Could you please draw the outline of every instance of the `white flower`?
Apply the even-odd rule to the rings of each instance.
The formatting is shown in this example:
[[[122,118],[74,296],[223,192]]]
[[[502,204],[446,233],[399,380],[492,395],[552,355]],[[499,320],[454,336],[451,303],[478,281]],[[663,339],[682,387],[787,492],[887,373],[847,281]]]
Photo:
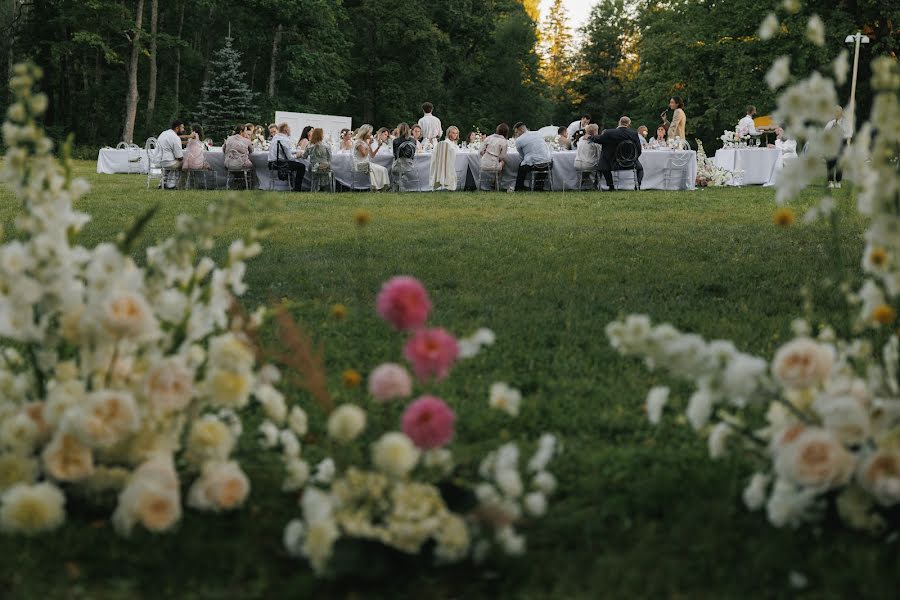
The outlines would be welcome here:
[[[122,440],[126,436],[137,431],[140,426],[140,417],[137,405],[131,393],[109,390],[102,390],[89,395],[86,406],[77,412],[73,424],[76,432],[85,443],[93,447],[108,448]]]
[[[543,493],[537,492],[533,492],[526,495],[524,499],[524,506],[527,513],[534,517],[541,517],[546,513],[547,507],[547,502],[546,497]]]
[[[139,338],[155,331],[156,321],[149,306],[142,295],[132,292],[124,291],[111,294],[105,299],[100,308],[100,320],[105,329],[115,337]]]
[[[823,396],[815,401],[813,408],[822,418],[824,427],[833,433],[843,443],[847,445],[854,445],[862,443],[869,435],[871,427],[868,412],[858,399],[850,396]]]
[[[790,56],[784,55],[776,59],[766,74],[765,79],[767,84],[770,89],[775,90],[784,85],[788,80],[790,76]]]
[[[748,509],[752,511],[758,510],[765,504],[766,498],[766,489],[770,481],[770,477],[762,473],[755,473],[752,477],[748,485],[743,492],[743,500]]]
[[[497,486],[505,496],[512,498],[517,498],[523,493],[524,487],[519,474],[517,470],[511,469],[505,469],[496,473],[496,478]]]
[[[263,407],[267,417],[277,424],[283,424],[287,414],[287,408],[284,397],[282,394],[269,384],[261,384],[255,390],[254,395]]]
[[[350,442],[360,435],[364,429],[366,424],[366,414],[362,409],[355,405],[351,404],[342,404],[333,411],[329,417],[327,425],[329,435],[334,439],[342,444],[346,444]]]
[[[34,420],[23,412],[19,413],[3,420],[0,426],[0,444],[22,454],[29,454],[36,443],[39,434],[38,427]]]
[[[663,386],[655,386],[649,390],[645,403],[645,407],[650,423],[655,425],[660,422],[664,408],[668,401],[670,388]]]
[[[310,487],[303,495],[301,502],[301,506],[304,518],[307,523],[311,524],[331,520],[333,509],[333,500],[330,495],[314,487]]]
[[[774,13],[770,12],[765,18],[761,24],[758,33],[761,40],[768,40],[772,38],[778,30],[779,24],[777,17]]]
[[[547,465],[554,455],[556,450],[557,440],[556,436],[552,434],[546,433],[541,435],[539,441],[538,448],[535,453],[529,461],[527,468],[529,472],[535,472],[544,471]]]
[[[521,394],[517,389],[513,388],[502,382],[496,382],[490,387],[489,405],[491,408],[503,411],[507,413],[511,416],[516,417],[519,413],[521,401]]]
[[[710,457],[715,460],[721,458],[725,455],[727,446],[727,440],[732,432],[731,426],[724,422],[720,422],[713,427],[708,438],[708,445]]]
[[[770,522],[777,527],[790,526],[795,527],[812,518],[816,508],[816,491],[811,489],[798,487],[790,482],[779,478],[775,483],[772,493],[767,504],[767,514]]]
[[[900,502],[900,452],[887,450],[879,450],[868,457],[861,465],[857,478],[859,483],[881,506],[890,507]]]
[[[192,424],[188,438],[188,450],[193,461],[201,463],[211,460],[225,460],[229,456],[235,445],[236,438],[227,425],[213,415],[203,415]]]
[[[814,14],[808,19],[806,30],[806,36],[809,41],[818,46],[824,46],[825,42],[825,24],[819,16]]]
[[[155,363],[148,371],[145,377],[143,390],[145,396],[153,408],[161,414],[165,414],[184,409],[190,402],[193,396],[194,373],[180,359],[172,357]]]
[[[253,354],[248,346],[244,343],[232,332],[211,339],[209,349],[209,363],[216,368],[239,372],[250,369],[254,362]]]
[[[327,485],[331,483],[336,473],[336,466],[334,461],[332,458],[328,457],[318,463],[315,470],[315,482]]]
[[[394,477],[404,477],[415,467],[419,457],[419,452],[411,440],[404,434],[397,432],[390,432],[383,435],[372,447],[372,460],[376,468],[384,473]]]
[[[506,554],[510,556],[519,556],[525,553],[525,538],[517,533],[511,526],[505,526],[497,531],[496,535],[496,539]]]
[[[239,508],[244,502],[250,491],[250,482],[236,461],[228,461],[226,462],[211,462],[204,465],[201,477],[197,479],[189,490],[187,504],[193,508],[217,512]]]
[[[696,430],[700,430],[705,426],[712,415],[714,399],[708,390],[702,388],[695,391],[690,398],[687,408],[686,415],[692,427]]]
[[[158,455],[143,463],[133,474],[129,482],[120,494],[117,507],[112,518],[115,529],[122,535],[129,535],[135,525],[139,523],[150,532],[160,532],[169,530],[181,519],[181,506],[178,481],[171,455]]]
[[[259,427],[258,430],[262,437],[262,444],[264,448],[271,449],[278,445],[279,441],[279,431],[276,425],[269,420],[265,420]]]
[[[820,490],[832,489],[845,485],[852,477],[856,461],[855,457],[844,448],[831,432],[818,428],[811,427],[802,429],[796,434],[792,434],[778,446],[774,466],[779,479],[792,482],[798,485]]]
[[[776,378],[786,387],[793,389],[801,389],[822,384],[830,374],[835,355],[832,346],[818,343],[808,338],[797,338],[784,345],[777,351],[772,363],[772,371]]]
[[[305,411],[299,406],[296,405],[291,408],[288,420],[288,423],[291,429],[300,437],[305,436],[308,430],[308,417]]]
[[[231,370],[219,368],[213,368],[208,371],[206,378],[206,388],[210,401],[216,406],[228,408],[243,408],[248,402],[253,384],[253,375],[247,370]]]
[[[322,572],[325,568],[331,556],[334,544],[340,535],[337,526],[333,520],[325,520],[323,521],[318,521],[309,525],[302,548],[303,555],[309,560],[311,565],[316,572]]]
[[[287,475],[282,485],[282,490],[286,492],[295,491],[303,488],[309,479],[310,473],[310,468],[307,462],[298,458],[288,457],[285,462],[285,468]]]
[[[796,14],[800,10],[801,6],[800,0],[783,0],[782,5],[787,12],[791,14]]]
[[[549,472],[544,471],[536,474],[532,480],[532,487],[548,495],[552,494],[555,490],[557,486],[556,478]]]
[[[0,530],[9,533],[21,533],[31,535],[56,529],[65,521],[65,514],[64,510],[65,498],[63,494],[55,485],[46,482],[32,485],[18,484],[0,495]]]
[[[302,520],[298,519],[294,519],[289,521],[284,530],[282,539],[284,547],[291,556],[296,557],[302,556],[302,545],[305,535],[305,526]]]
[[[479,345],[484,346],[489,346],[494,344],[496,340],[496,337],[493,331],[487,328],[479,328],[474,334],[473,338]]]
[[[301,450],[301,445],[295,433],[288,429],[280,430],[279,438],[284,456],[289,457],[299,457]]]
[[[449,449],[443,448],[429,450],[423,454],[423,465],[427,468],[435,469],[444,475],[449,475],[453,470],[454,466],[454,462],[452,454]]]
[[[835,80],[838,85],[843,85],[846,81],[849,68],[849,59],[848,61],[849,54],[847,49],[843,49],[836,58],[832,64],[833,71],[835,75]]]
[[[789,575],[789,583],[791,588],[799,590],[804,589],[808,586],[808,578],[803,574],[797,571],[791,571]]]

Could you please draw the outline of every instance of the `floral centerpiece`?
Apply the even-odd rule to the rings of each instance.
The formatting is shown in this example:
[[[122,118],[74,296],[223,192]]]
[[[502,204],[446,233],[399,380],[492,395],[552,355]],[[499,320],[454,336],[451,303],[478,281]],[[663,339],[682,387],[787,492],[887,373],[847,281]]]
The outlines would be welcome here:
[[[254,151],[269,151],[269,140],[265,138],[265,134],[261,131],[258,131],[254,136],[252,143]]]
[[[33,89],[42,72],[31,65],[16,65],[10,84],[15,97],[2,130],[7,149],[1,177],[22,203],[13,238],[0,247],[0,521],[0,531],[29,534],[55,529],[65,521],[67,504],[89,505],[111,516],[116,531],[127,536],[135,527],[161,533],[177,525],[185,503],[195,509],[217,512],[240,508],[250,491],[250,481],[231,455],[242,427],[240,412],[254,396],[265,395],[267,385],[240,329],[258,323],[262,313],[237,321],[230,311],[234,299],[244,293],[246,261],[260,252],[259,230],[231,243],[225,264],[216,264],[207,254],[213,247],[212,232],[224,223],[237,206],[230,200],[214,204],[203,218],[180,216],[173,236],[147,249],[142,267],[129,254],[155,210],[151,210],[114,241],[87,248],[77,243],[79,233],[90,218],[73,207],[89,188],[83,180],[71,178],[67,159],[61,166],[51,153],[54,146],[37,124],[47,106],[47,97]]]
[[[738,178],[743,174],[740,170],[731,171],[727,169],[717,166],[715,160],[708,157],[701,141],[697,138],[697,170],[696,185],[699,187],[717,187],[729,184],[733,179]]]
[[[285,471],[283,490],[298,496],[298,516],[285,525],[283,542],[289,553],[308,561],[319,575],[332,575],[348,570],[358,575],[376,555],[424,559],[438,563],[483,559],[494,547],[511,556],[524,553],[526,541],[521,529],[544,515],[557,481],[547,467],[560,449],[556,436],[545,432],[535,444],[513,439],[487,446],[481,458],[453,453],[457,432],[466,429],[466,417],[454,410],[455,400],[439,396],[435,385],[448,378],[459,361],[472,358],[496,340],[492,331],[483,328],[468,338],[458,339],[443,328],[427,326],[432,304],[424,287],[413,277],[396,277],[385,283],[376,301],[378,315],[403,336],[402,353],[414,374],[397,362],[381,363],[369,373],[366,398],[336,405],[325,384],[327,378],[309,339],[284,312],[278,313],[282,342],[288,351],[272,355],[303,378],[299,381],[325,419],[312,419],[301,406],[271,411],[260,429],[265,445],[280,452]],[[500,381],[484,391],[486,402],[510,420],[522,410],[521,393]],[[363,381],[355,370],[342,375],[344,385],[353,389]]]
[[[482,133],[479,128],[474,128],[474,137],[472,142],[467,142],[463,144],[463,147],[475,151],[480,151],[483,146],[484,139],[485,137]]]
[[[895,161],[900,151],[897,135],[873,134],[900,128],[900,70],[895,59],[883,57],[872,62],[874,100],[870,117],[843,151],[840,128],[826,129],[838,99],[834,81],[817,72],[788,86],[778,98],[777,118],[809,149],[779,172],[775,201],[782,205],[806,186],[825,178],[825,158],[838,157],[847,179],[855,183],[858,211],[871,220],[865,235],[866,245],[861,258],[862,273],[844,273],[840,259],[839,236],[835,235],[835,275],[820,285],[847,305],[847,313],[813,325],[809,319],[797,319],[792,326],[793,336],[768,359],[741,352],[728,340],[709,341],[666,324],[654,325],[646,315],[630,315],[607,325],[608,340],[623,355],[640,357],[649,369],[660,369],[694,384],[685,408],[686,423],[706,437],[711,458],[717,459],[729,452],[740,452],[757,466],[742,496],[750,510],[764,510],[773,526],[797,526],[835,516],[848,527],[897,536],[897,508],[900,504],[900,341],[896,321],[900,298],[900,243],[897,196],[900,180]],[[659,422],[671,401],[667,387],[654,387],[646,398],[646,410],[652,424]],[[806,214],[809,220],[825,215],[838,227],[829,190],[825,187],[823,200]],[[783,206],[775,210],[775,223],[787,226],[794,221],[793,211]],[[833,62],[835,79],[841,84],[846,79],[846,60]],[[773,90],[782,87],[790,76],[766,77]],[[814,15],[807,30],[819,30],[821,21]],[[783,56],[772,68],[785,71]],[[824,34],[809,38],[823,46]]]

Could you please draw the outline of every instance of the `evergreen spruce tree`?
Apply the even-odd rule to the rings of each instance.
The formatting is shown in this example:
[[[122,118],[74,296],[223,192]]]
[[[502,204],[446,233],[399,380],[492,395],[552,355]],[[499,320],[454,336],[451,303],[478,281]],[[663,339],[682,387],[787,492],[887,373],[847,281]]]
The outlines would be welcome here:
[[[210,79],[201,87],[201,98],[197,110],[197,116],[204,129],[205,135],[219,142],[230,134],[236,124],[252,121],[257,113],[254,101],[256,95],[246,83],[246,75],[241,69],[241,59],[240,52],[232,46],[232,39],[230,35],[225,40],[225,46],[214,53],[210,61]]]

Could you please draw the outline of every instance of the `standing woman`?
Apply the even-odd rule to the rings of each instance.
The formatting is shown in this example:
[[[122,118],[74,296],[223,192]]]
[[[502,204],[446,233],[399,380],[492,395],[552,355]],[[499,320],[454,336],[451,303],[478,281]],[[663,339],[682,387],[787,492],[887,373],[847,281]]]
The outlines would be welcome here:
[[[380,165],[373,163],[370,159],[374,154],[371,147],[371,143],[373,136],[373,129],[371,125],[365,124],[359,128],[353,142],[353,162],[355,170],[359,170],[359,166],[367,163],[371,187],[376,190],[379,191],[389,186],[389,181],[388,172],[386,168]]]
[[[681,97],[671,97],[668,107],[674,111],[671,124],[668,128],[668,139],[673,140],[677,138],[681,140],[686,140],[686,118],[683,101]],[[663,121],[666,123],[665,113],[663,113]]]

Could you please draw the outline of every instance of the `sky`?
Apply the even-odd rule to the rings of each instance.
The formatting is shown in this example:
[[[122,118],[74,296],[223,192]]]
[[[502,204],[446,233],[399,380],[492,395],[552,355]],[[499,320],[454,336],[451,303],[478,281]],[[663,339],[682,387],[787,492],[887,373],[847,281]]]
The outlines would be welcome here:
[[[587,21],[591,8],[599,0],[564,0],[569,19],[569,24],[573,31],[573,33]],[[552,4],[552,0],[542,0],[540,6],[541,8],[542,20],[546,15],[550,5]]]

